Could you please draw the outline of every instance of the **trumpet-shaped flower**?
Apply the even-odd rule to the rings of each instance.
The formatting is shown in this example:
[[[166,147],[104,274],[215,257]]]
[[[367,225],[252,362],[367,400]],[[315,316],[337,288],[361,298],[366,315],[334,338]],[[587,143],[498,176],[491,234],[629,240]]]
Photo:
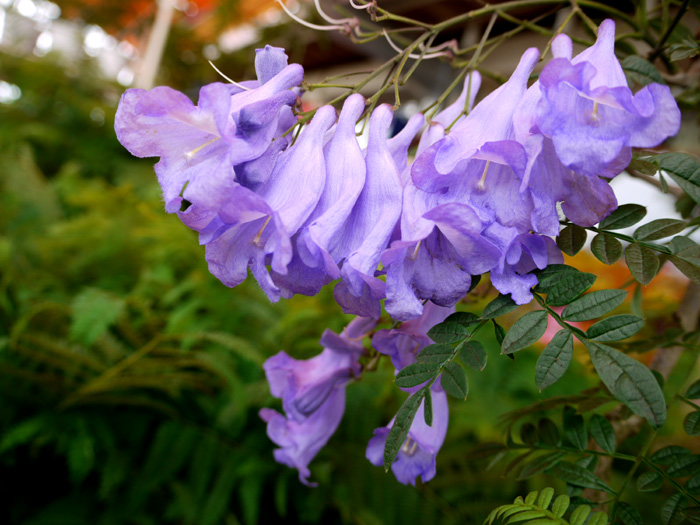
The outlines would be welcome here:
[[[268,437],[281,448],[274,451],[276,461],[299,470],[299,480],[310,486],[308,464],[328,441],[337,428],[345,410],[345,388],[349,380],[359,372],[358,359],[364,350],[361,340],[366,332],[374,328],[375,322],[364,318],[356,318],[346,328],[340,336],[328,330],[321,337],[321,344],[325,347],[322,353],[315,357],[305,361],[293,359],[284,352],[280,352],[266,361],[263,367],[273,396],[282,399],[284,415],[272,409],[265,408],[260,411],[260,416],[267,424]]]

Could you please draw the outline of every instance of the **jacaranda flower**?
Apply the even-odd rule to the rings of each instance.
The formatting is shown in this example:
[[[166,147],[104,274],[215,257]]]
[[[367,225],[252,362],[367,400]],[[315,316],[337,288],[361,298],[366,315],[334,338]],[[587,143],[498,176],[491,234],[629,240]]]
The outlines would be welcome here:
[[[337,429],[345,409],[345,389],[349,380],[359,372],[359,358],[364,350],[361,341],[365,334],[374,327],[375,321],[356,317],[340,335],[327,330],[320,340],[325,349],[316,357],[303,361],[292,358],[283,351],[268,359],[263,366],[273,396],[282,399],[284,415],[265,407],[260,412],[260,417],[268,424],[267,431],[271,440],[281,448],[274,450],[275,460],[299,470],[299,478],[304,484],[312,485],[308,480],[310,473],[308,465]]]

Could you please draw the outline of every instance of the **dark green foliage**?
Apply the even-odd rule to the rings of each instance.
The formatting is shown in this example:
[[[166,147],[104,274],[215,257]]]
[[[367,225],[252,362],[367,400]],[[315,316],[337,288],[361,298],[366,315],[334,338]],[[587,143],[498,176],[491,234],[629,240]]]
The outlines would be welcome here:
[[[696,436],[700,435],[700,410],[694,410],[688,414],[685,418],[683,426],[685,430],[688,434],[692,436]]]
[[[419,408],[425,397],[425,392],[431,387],[427,385],[410,396],[403,404],[397,413],[394,422],[387,437],[384,453],[384,466],[387,471],[390,468],[397,454],[399,449],[403,444],[407,436],[414,418]]]
[[[558,246],[563,252],[570,256],[574,256],[582,249],[585,244],[587,236],[587,233],[585,229],[575,224],[570,224],[562,229],[556,240]]]
[[[633,225],[641,221],[646,215],[646,208],[642,206],[634,204],[626,204],[620,206],[599,224],[599,228],[606,230],[616,230],[625,228]]]
[[[589,428],[591,435],[596,442],[604,451],[613,453],[616,447],[616,439],[613,427],[607,419],[597,414],[594,414],[589,421]]]
[[[576,410],[568,406],[564,408],[563,415],[563,424],[564,434],[568,441],[576,448],[583,450],[587,448],[588,440],[587,430],[582,415],[576,414]]]
[[[510,354],[527,347],[536,342],[541,338],[546,329],[548,316],[546,311],[539,311],[529,312],[521,317],[511,328],[506,335],[501,344],[503,354]]]
[[[488,355],[482,344],[477,341],[467,341],[459,350],[459,356],[463,363],[481,372],[486,367]]]
[[[484,319],[492,319],[511,312],[517,309],[518,306],[509,295],[499,295],[485,307],[481,317]]]
[[[647,60],[639,56],[632,55],[625,58],[621,63],[623,69],[630,83],[636,83],[644,86],[653,83],[665,84],[665,82],[657,69]]]
[[[660,267],[660,261],[655,251],[648,247],[634,243],[627,246],[624,251],[626,264],[637,281],[645,285],[650,283],[652,279],[656,276]]]
[[[681,232],[687,227],[687,223],[683,220],[671,219],[658,219],[639,227],[634,233],[634,239],[638,241],[649,241],[662,239]]]
[[[621,305],[628,293],[623,290],[598,290],[585,295],[574,301],[567,306],[562,313],[562,318],[568,321],[584,321],[594,319],[603,315],[613,310],[620,305]]]
[[[659,165],[660,169],[669,175],[696,203],[700,203],[700,164],[696,158],[686,154],[680,153],[664,153],[654,157],[654,161]]]
[[[535,371],[535,381],[539,389],[542,390],[553,384],[561,378],[568,368],[573,356],[573,337],[570,331],[566,330],[560,330],[547,345],[541,354],[538,360]]]
[[[650,492],[659,490],[663,485],[663,479],[660,473],[654,471],[650,471],[652,472],[647,472],[639,476],[636,482],[637,488],[640,492]]]
[[[451,362],[446,364],[441,376],[441,385],[448,394],[458,399],[466,400],[468,393],[468,385],[466,376],[463,369],[456,363]]]
[[[611,265],[618,261],[622,256],[623,250],[621,242],[613,236],[607,233],[598,233],[593,239],[591,245],[591,250],[598,260],[606,264]]]

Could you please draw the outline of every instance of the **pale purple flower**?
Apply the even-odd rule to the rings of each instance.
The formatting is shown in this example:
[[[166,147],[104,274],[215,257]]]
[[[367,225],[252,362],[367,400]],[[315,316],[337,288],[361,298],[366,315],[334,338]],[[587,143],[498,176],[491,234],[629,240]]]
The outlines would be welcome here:
[[[615,25],[612,20],[606,20],[599,26],[597,42],[570,61],[565,58],[554,58],[544,69],[539,78],[542,96],[537,105],[537,126],[545,136],[552,139],[557,154],[563,164],[578,173],[586,175],[612,177],[622,171],[631,158],[631,147],[654,147],[678,132],[680,125],[680,112],[668,86],[649,84],[633,95],[627,84],[623,71],[614,53]]]
[[[406,440],[401,447],[391,467],[392,471],[399,482],[406,485],[415,485],[418,476],[424,483],[429,481],[436,475],[436,457],[444,441],[447,430],[449,415],[449,409],[446,395],[444,391],[432,391],[433,415],[432,427],[425,423],[423,406],[425,399],[421,404],[411,426]],[[366,452],[366,457],[374,466],[383,466],[383,454],[389,430],[393,425],[393,420],[388,426],[376,429],[373,436],[370,440]]]
[[[326,329],[321,339],[321,345],[325,347],[321,354],[308,360],[297,360],[289,356],[283,351],[268,359],[263,366],[273,396],[282,399],[284,415],[274,410],[265,408],[260,411],[260,417],[268,424],[267,431],[271,440],[281,448],[274,450],[275,460],[299,470],[299,478],[304,484],[314,485],[308,481],[310,474],[308,465],[337,429],[345,409],[345,389],[349,380],[359,373],[359,359],[364,350],[361,339],[376,324],[372,319],[356,318],[346,328],[340,336]]]

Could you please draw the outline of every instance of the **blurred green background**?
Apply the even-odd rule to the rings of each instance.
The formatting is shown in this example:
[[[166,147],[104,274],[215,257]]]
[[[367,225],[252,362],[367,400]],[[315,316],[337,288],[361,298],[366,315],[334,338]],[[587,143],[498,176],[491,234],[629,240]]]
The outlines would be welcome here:
[[[296,472],[273,462],[272,445],[256,412],[263,406],[280,407],[270,395],[261,367],[265,359],[283,349],[298,359],[319,353],[318,339],[326,327],[339,332],[349,320],[333,301],[331,288],[316,296],[270,304],[252,279],[231,291],[210,275],[195,234],[164,211],[150,159],[135,159],[119,145],[113,131],[114,114],[122,86],[101,76],[93,58],[86,55],[67,64],[56,54],[21,56],[0,51],[0,79],[22,87],[21,98],[0,104],[0,458],[0,523],[35,525],[330,523],[384,524],[403,523],[480,523],[490,510],[531,489],[552,485],[564,491],[564,484],[540,476],[521,482],[469,455],[478,443],[502,440],[506,428],[498,416],[549,397],[574,394],[596,383],[583,365],[575,362],[564,381],[540,394],[533,383],[536,351],[520,352],[515,362],[501,355],[490,333],[482,340],[488,348],[490,363],[483,373],[469,372],[470,396],[466,404],[452,400],[448,439],[439,455],[436,479],[426,485],[405,487],[364,459],[364,450],[374,428],[387,424],[405,397],[392,383],[393,370],[388,362],[348,387],[346,416],[336,434],[311,465],[312,479],[320,483],[314,490],[299,484]],[[191,93],[201,73],[188,78],[184,64],[167,58],[188,56],[180,49],[166,54],[166,80]],[[250,71],[250,48],[229,58],[232,70],[237,60]],[[490,296],[459,307],[479,312]],[[535,411],[534,421],[545,413],[560,422],[560,405],[554,411]],[[175,26],[183,34],[168,46],[182,45],[193,34]],[[657,307],[668,312],[674,308],[673,299]],[[620,465],[612,474],[622,476],[630,465]],[[647,498],[649,509],[661,499]]]

